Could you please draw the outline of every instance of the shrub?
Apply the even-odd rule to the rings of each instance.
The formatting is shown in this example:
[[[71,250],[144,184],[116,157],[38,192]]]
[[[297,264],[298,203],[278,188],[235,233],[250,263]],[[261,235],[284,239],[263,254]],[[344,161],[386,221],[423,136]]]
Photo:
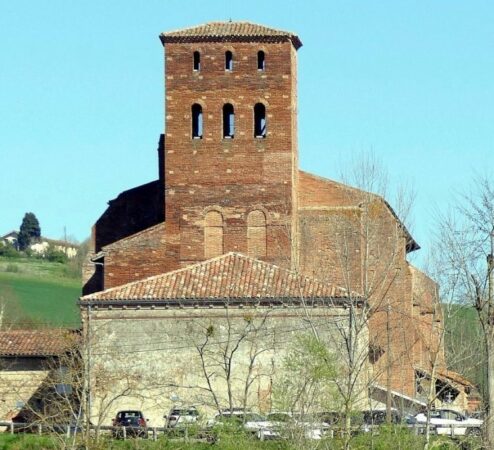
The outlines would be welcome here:
[[[6,272],[14,273],[18,273],[19,271],[19,267],[18,265],[13,263],[8,263],[5,269]]]
[[[55,249],[50,246],[47,250],[44,256],[49,261],[54,262],[65,263],[69,260],[68,259],[67,255],[62,251],[57,249]]]
[[[0,256],[8,257],[9,258],[14,257],[18,257],[19,253],[12,244],[0,244]]]

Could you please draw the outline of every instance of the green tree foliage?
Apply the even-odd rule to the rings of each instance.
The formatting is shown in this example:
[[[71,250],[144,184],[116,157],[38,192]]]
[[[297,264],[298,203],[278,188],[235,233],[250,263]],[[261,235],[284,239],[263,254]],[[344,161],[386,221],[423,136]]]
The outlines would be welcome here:
[[[66,263],[68,260],[66,253],[61,250],[57,249],[52,246],[49,246],[44,256],[48,261],[62,263]]]
[[[39,222],[34,213],[28,211],[24,217],[21,224],[18,236],[18,243],[20,250],[24,250],[29,247],[32,242],[40,238],[41,232]]]
[[[283,361],[283,375],[278,385],[274,386],[274,401],[276,409],[283,411],[288,411],[306,414],[340,408],[339,400],[334,383],[340,368],[336,357],[325,344],[312,335],[304,334],[295,337]]]
[[[0,241],[0,256],[7,257],[11,258],[19,256],[19,254],[15,248],[11,243],[7,243],[3,244]]]

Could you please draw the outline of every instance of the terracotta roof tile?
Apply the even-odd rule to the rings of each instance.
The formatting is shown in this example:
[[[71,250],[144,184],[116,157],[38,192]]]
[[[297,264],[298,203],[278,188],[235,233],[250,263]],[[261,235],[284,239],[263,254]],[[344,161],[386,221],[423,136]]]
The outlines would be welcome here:
[[[77,342],[79,334],[77,330],[59,329],[45,329],[41,330],[22,330],[0,331],[0,356],[54,356],[59,355],[69,350]]]
[[[459,384],[470,387],[474,387],[473,383],[463,376],[453,371],[445,369],[436,368],[435,375],[438,379],[448,382],[451,382]],[[416,370],[428,375],[430,377],[432,372],[421,367],[415,367],[415,371]]]
[[[349,293],[344,289],[331,284],[308,278],[266,262],[261,261],[238,253],[229,253],[224,255],[181,269],[148,278],[81,297],[81,302],[94,301],[156,301],[188,299],[206,300],[225,299],[245,299],[262,298],[266,299],[301,298],[321,299],[326,298],[346,298],[350,297]],[[362,298],[357,294],[351,293],[352,298]]]
[[[296,49],[300,48],[302,44],[299,38],[296,34],[290,32],[279,30],[248,22],[233,22],[212,22],[182,29],[161,33],[160,38],[163,43],[170,42],[188,42],[211,41],[234,41],[238,40],[242,41],[249,40],[266,42],[271,41],[290,40]]]

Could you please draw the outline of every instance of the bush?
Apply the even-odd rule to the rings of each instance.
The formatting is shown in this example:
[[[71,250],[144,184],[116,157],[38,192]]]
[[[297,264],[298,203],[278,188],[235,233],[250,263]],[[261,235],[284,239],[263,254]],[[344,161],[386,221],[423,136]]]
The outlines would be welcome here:
[[[12,244],[1,244],[0,242],[0,256],[11,258],[12,257],[19,257],[19,253]]]
[[[68,259],[67,255],[62,251],[57,249],[55,249],[50,246],[47,250],[44,256],[48,261],[53,262],[65,263],[69,260]]]

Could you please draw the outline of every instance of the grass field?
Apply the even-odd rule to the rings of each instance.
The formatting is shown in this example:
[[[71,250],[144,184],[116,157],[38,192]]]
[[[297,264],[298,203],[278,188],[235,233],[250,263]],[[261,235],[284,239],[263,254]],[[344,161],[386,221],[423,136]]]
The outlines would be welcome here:
[[[0,258],[0,297],[7,307],[6,313],[7,317],[6,322],[18,327],[31,326],[52,326],[75,327],[79,326],[80,322],[78,310],[76,303],[81,291],[81,277],[74,277],[74,272],[71,267],[66,264],[48,262],[39,259],[19,258]]]

